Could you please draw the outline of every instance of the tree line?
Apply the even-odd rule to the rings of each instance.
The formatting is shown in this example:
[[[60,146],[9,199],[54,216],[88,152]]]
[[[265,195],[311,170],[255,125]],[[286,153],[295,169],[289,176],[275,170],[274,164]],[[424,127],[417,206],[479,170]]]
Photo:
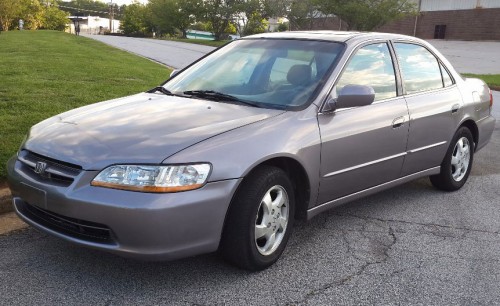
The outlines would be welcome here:
[[[138,2],[122,7],[121,12],[121,30],[127,35],[147,36],[154,32],[158,35],[178,35],[185,38],[188,29],[206,30],[213,33],[216,40],[224,39],[229,34],[237,33],[242,36],[264,32],[268,30],[268,20],[272,18],[281,17],[289,22],[280,25],[278,30],[286,30],[290,28],[298,30],[307,30],[312,28],[315,18],[322,17],[337,16],[342,20],[349,30],[369,31],[377,28],[388,22],[417,13],[415,1],[409,0],[150,0],[146,5]]]
[[[64,30],[69,21],[67,16],[79,14],[110,18],[111,11],[115,19],[120,19],[122,32],[127,35],[137,36],[166,35],[176,35],[186,38],[188,28],[212,32],[217,40],[225,39],[230,34],[249,35],[268,31],[268,19],[280,17],[288,22],[280,24],[278,29],[282,31],[287,29],[306,30],[313,28],[315,18],[338,16],[349,30],[371,31],[390,21],[417,13],[415,1],[409,0],[151,0],[146,4],[135,2],[129,5],[116,5],[94,0],[73,0],[69,1],[55,0],[0,0],[0,25],[3,30],[11,30],[18,27],[18,20],[23,19],[25,29],[43,29]]]
[[[69,21],[68,17],[68,13],[59,9],[57,0],[0,0],[0,30],[6,31],[15,29],[19,27],[19,20],[23,20],[23,28],[30,30],[42,29],[59,30],[64,30]]]

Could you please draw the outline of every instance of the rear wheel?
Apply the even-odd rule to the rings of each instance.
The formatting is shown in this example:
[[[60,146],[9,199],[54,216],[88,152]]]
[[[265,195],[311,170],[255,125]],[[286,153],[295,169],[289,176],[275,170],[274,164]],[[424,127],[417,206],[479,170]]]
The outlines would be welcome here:
[[[471,170],[473,161],[474,143],[472,135],[469,129],[465,127],[461,127],[456,133],[452,141],[444,159],[441,165],[441,173],[430,177],[431,182],[436,188],[448,191],[454,191],[459,189],[464,185],[467,180]]]
[[[256,169],[243,181],[241,187],[235,196],[229,210],[221,241],[220,251],[225,259],[242,268],[250,270],[262,270],[276,262],[284,250],[293,226],[295,201],[291,182],[285,172],[279,168],[266,166]]]

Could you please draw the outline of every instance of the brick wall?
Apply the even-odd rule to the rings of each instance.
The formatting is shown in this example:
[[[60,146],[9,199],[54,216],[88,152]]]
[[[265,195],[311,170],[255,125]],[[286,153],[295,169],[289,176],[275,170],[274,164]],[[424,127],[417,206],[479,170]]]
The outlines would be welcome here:
[[[395,33],[413,36],[414,34],[415,21],[415,17],[406,17],[408,18],[401,19],[382,26],[383,27],[381,27],[375,30],[379,32]],[[419,22],[420,20],[421,16],[420,18],[419,16]]]
[[[479,9],[467,10],[441,11],[423,12],[418,22],[417,31],[417,36],[421,38],[428,39],[434,38],[434,33],[435,25],[446,25],[445,39],[456,40],[500,40],[500,8],[498,9]]]
[[[434,38],[435,25],[446,25],[445,39],[454,40],[495,40],[500,41],[500,8],[494,8],[492,9],[482,9],[422,12],[418,19],[416,36],[425,39],[430,39]],[[385,25],[375,30],[381,32],[398,33],[408,35],[414,35],[415,17],[409,17]],[[339,21],[335,18],[328,18],[329,20],[322,18],[314,22],[313,30],[322,29],[335,30],[339,30]],[[342,30],[346,29],[343,25]]]

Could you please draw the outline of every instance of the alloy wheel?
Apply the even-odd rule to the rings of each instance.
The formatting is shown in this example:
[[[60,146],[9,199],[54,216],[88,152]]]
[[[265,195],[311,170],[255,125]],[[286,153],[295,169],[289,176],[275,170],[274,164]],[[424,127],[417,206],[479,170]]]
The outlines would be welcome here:
[[[466,174],[469,166],[470,160],[470,153],[471,147],[469,141],[466,137],[461,137],[457,142],[453,151],[451,158],[451,170],[453,179],[458,182],[462,180]]]
[[[255,225],[255,242],[258,252],[265,256],[273,253],[279,246],[284,238],[287,227],[289,215],[289,199],[285,189],[281,186],[277,185],[272,187],[267,191],[262,199],[257,213]]]

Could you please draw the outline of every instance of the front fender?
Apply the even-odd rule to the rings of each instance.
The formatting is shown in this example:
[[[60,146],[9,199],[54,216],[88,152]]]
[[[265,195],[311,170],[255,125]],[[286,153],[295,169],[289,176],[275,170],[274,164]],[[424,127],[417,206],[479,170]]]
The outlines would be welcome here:
[[[270,159],[278,157],[285,157],[294,159],[302,165],[309,179],[311,189],[310,206],[316,203],[319,181],[321,143],[317,120],[317,112],[311,107],[299,112],[287,112],[281,115],[235,129],[208,139],[185,149],[166,159],[163,163],[188,163],[200,161],[210,162],[213,166],[209,181],[213,182],[223,180],[241,178],[248,174],[254,168]]]

